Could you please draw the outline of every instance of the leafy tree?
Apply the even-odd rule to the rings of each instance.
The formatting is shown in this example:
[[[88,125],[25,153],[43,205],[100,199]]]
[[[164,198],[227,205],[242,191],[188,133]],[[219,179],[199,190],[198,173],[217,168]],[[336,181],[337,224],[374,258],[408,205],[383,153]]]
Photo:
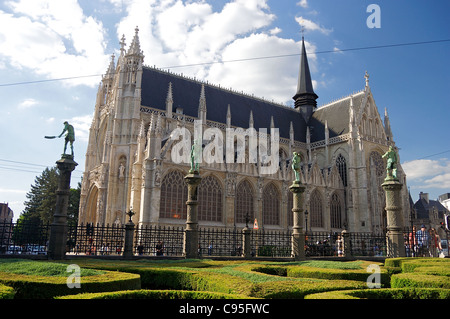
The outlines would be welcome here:
[[[56,167],[51,168],[46,168],[41,175],[36,177],[34,185],[31,185],[31,190],[26,195],[27,200],[25,203],[25,208],[21,216],[23,221],[34,221],[39,220],[44,223],[50,223],[52,222],[56,204],[56,193],[58,186],[59,173]]]
[[[25,202],[25,208],[19,219],[24,222],[30,222],[34,223],[38,222],[47,223],[52,223],[56,205],[56,192],[58,188],[59,170],[55,167],[51,168],[46,168],[40,176],[36,177],[34,185],[31,185],[31,190],[26,195],[28,201]],[[78,184],[76,189],[71,188],[70,190],[68,207],[67,211],[68,223],[70,225],[77,224],[78,218],[78,213],[81,189],[81,183]]]

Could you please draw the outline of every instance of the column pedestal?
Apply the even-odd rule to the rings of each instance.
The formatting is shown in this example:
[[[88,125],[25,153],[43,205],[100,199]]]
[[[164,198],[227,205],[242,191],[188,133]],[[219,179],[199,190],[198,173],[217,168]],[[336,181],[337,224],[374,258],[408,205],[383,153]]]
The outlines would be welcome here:
[[[71,172],[73,171],[78,164],[72,160],[74,156],[63,154],[61,159],[56,162],[59,174],[58,188],[56,192],[56,203],[55,212],[53,216],[53,223],[51,224],[50,235],[48,250],[48,255],[49,259],[59,260],[64,259],[66,251],[68,226],[67,225],[67,211],[69,199],[70,189]]]
[[[292,185],[288,188],[293,194],[293,206],[292,210],[293,216],[293,227],[292,242],[292,257],[296,260],[305,260],[305,252],[304,248],[305,244],[305,235],[303,231],[303,224],[304,212],[303,208],[302,197],[305,187],[298,181],[294,181]]]
[[[382,186],[385,191],[386,195],[387,227],[387,254],[389,258],[400,257],[406,257],[406,252],[402,229],[403,227],[402,203],[401,194],[402,185],[397,179],[390,177],[391,178],[386,178]]]
[[[184,236],[183,250],[183,254],[185,258],[199,258],[198,249],[199,244],[198,225],[198,214],[197,209],[198,205],[197,194],[197,188],[201,181],[201,178],[197,171],[195,171],[185,176],[185,181],[188,186],[188,199],[186,203],[187,205],[187,215],[186,226]]]

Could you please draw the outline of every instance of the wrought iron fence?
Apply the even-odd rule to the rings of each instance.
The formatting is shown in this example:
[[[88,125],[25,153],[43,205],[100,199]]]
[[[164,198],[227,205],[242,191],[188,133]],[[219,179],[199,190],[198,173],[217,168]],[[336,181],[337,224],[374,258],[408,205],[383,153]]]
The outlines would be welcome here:
[[[146,225],[144,226],[136,226],[134,243],[134,253],[139,256],[182,256],[183,252],[184,228],[180,227],[166,227],[150,225]]]
[[[10,221],[2,220],[0,222],[0,254],[13,254],[42,255],[46,255],[47,251],[50,228],[49,224],[26,222],[18,222],[14,223]]]
[[[370,233],[349,233],[350,247],[350,255],[355,257],[359,256],[382,257],[386,257],[387,253],[386,242],[386,235],[378,235]]]
[[[201,228],[199,231],[199,256],[242,256],[242,231],[236,228],[230,229]]]
[[[358,257],[387,257],[386,238],[385,234],[360,233],[320,232],[308,232],[305,236],[305,257],[353,256]],[[75,226],[68,227],[67,246],[67,253],[74,255],[95,255],[99,256],[108,255],[123,256],[126,230],[125,225],[106,225],[83,224]],[[43,255],[47,254],[48,243],[51,225],[47,224],[26,223],[22,222],[16,223],[2,220],[0,224],[0,254],[24,254]],[[132,254],[136,256],[183,256],[184,227],[172,227],[151,225],[145,226],[136,225],[134,229],[133,250]],[[220,228],[199,228],[199,257],[218,256],[239,257],[243,255],[244,238],[242,229],[234,228],[230,229]],[[251,257],[266,257],[289,258],[292,254],[292,232],[279,230],[261,230],[250,231]],[[420,239],[417,234],[405,229],[404,234],[406,253],[408,257],[437,256],[431,242],[426,246],[419,246]]]
[[[252,256],[271,257],[291,257],[291,252],[292,246],[291,242],[292,234],[290,231],[280,231],[254,230],[251,234],[251,248]]]
[[[69,227],[67,241],[67,250],[68,254],[81,255],[119,255],[122,253],[124,242],[125,230],[122,225],[95,225],[91,223],[87,223],[71,227]]]

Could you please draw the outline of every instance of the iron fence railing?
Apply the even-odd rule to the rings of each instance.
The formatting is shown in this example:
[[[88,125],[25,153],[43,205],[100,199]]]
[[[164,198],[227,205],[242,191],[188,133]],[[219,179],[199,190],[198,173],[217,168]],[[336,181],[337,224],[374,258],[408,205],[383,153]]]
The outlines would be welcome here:
[[[137,225],[135,229],[134,244],[134,253],[139,256],[182,256],[183,252],[184,229],[181,227],[173,227],[149,225],[141,226]]]
[[[249,235],[249,242],[245,244],[245,237],[242,229],[236,228],[211,228],[198,228],[199,257],[217,256],[232,257],[239,257],[243,256],[244,245],[250,246],[250,257],[265,257],[288,258],[292,257],[292,232],[284,230],[250,230]],[[379,234],[355,232],[310,232],[305,233],[305,257],[314,257],[350,256],[357,257],[387,257],[386,234]],[[71,255],[102,256],[124,256],[126,229],[125,225],[106,225],[83,224],[68,227],[66,253]],[[0,221],[0,254],[21,255],[29,254],[34,255],[47,255],[51,225],[35,223]],[[183,246],[185,231],[184,227],[178,227],[151,225],[135,225],[130,229],[133,233],[133,243],[132,256],[170,256],[179,257],[183,256]],[[436,247],[430,232],[427,240],[423,240],[422,234],[405,229],[404,233],[406,256],[411,257],[436,257],[444,251]],[[448,256],[448,245],[445,249]]]
[[[15,223],[10,221],[0,220],[0,254],[31,255],[46,255],[47,251],[50,229],[49,224],[30,222],[26,222],[20,221]]]

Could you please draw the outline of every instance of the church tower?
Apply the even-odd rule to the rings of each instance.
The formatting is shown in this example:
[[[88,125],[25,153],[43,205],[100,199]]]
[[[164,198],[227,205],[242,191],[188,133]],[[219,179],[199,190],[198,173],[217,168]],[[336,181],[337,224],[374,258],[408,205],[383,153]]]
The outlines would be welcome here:
[[[302,115],[307,124],[313,113],[317,107],[316,99],[319,97],[314,93],[310,72],[306,52],[304,41],[304,39],[302,36],[302,46],[301,57],[298,80],[297,91],[293,98],[295,102],[295,107]]]

